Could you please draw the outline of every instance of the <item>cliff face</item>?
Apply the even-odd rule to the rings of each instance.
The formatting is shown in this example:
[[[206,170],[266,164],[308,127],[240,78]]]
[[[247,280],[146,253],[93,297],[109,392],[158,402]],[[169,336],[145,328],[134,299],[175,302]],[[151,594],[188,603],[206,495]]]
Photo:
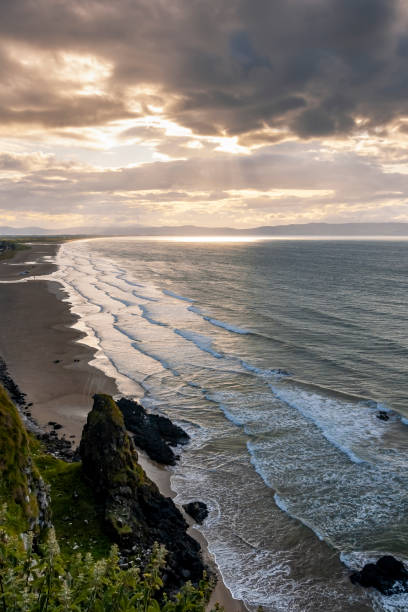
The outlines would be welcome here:
[[[0,387],[0,503],[7,503],[7,515],[6,519],[10,529],[16,533],[20,533],[30,530],[37,534],[44,528],[50,526],[50,513],[48,491],[46,486],[34,465],[31,457],[28,437],[17,411],[4,389]]]
[[[170,498],[162,496],[154,483],[148,479],[142,468],[137,463],[138,457],[134,446],[126,431],[122,414],[112,398],[106,395],[95,395],[94,404],[84,428],[80,446],[83,474],[91,485],[104,508],[107,527],[122,549],[131,550],[139,546],[144,548],[149,547],[156,541],[166,546],[168,552],[166,573],[164,577],[165,585],[168,589],[176,588],[187,579],[197,581],[201,578],[204,568],[201,558],[199,544],[185,533],[188,527],[183,517]]]

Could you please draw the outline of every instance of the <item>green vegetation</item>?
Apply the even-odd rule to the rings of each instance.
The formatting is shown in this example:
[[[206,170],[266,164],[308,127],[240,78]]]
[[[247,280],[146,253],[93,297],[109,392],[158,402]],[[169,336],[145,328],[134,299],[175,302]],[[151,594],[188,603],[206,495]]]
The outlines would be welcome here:
[[[17,251],[24,250],[31,248],[18,240],[0,240],[0,260],[10,259],[15,255]]]
[[[113,547],[105,532],[106,516],[95,498],[93,488],[82,478],[81,463],[67,463],[46,453],[43,444],[27,433],[15,407],[4,390],[0,386],[0,612],[204,612],[214,585],[205,575],[196,587],[188,581],[171,599],[164,592],[161,574],[166,566],[166,548],[154,544],[150,560],[139,567],[139,557],[135,556],[121,561],[117,545]],[[120,414],[109,396],[101,396],[101,401],[120,430],[122,424]],[[131,472],[133,477],[140,482],[140,474]],[[49,488],[49,506],[44,480]],[[105,427],[102,418],[99,425]],[[125,470],[131,469],[125,462]]]
[[[67,559],[75,549],[82,553],[92,552],[94,558],[99,559],[107,555],[111,546],[111,542],[104,532],[103,511],[96,502],[93,492],[89,486],[84,482],[80,463],[68,463],[45,453],[37,442],[37,449],[34,453],[34,460],[43,478],[50,486],[52,520],[61,551],[62,556]]]
[[[29,440],[16,408],[9,398],[6,392],[0,386],[0,503],[7,503],[7,520],[10,531],[16,534],[32,529],[38,516],[38,507],[36,497],[33,490],[33,481],[38,481],[38,473],[32,463],[30,452]]]
[[[61,555],[54,531],[51,529],[40,554],[36,553],[32,538],[27,538],[26,547],[21,547],[18,536],[10,536],[4,526],[4,510],[0,518],[0,609],[4,612],[66,612],[70,611],[102,612],[106,611],[125,612],[203,612],[211,592],[212,586],[205,578],[196,589],[188,582],[174,598],[160,597],[160,591],[163,585],[160,574],[165,565],[166,550],[162,547],[155,546],[149,563],[143,573],[134,564],[124,570],[120,566],[120,559],[117,546],[113,546],[107,558],[95,561],[90,553],[83,555],[79,553],[74,554],[67,560]]]

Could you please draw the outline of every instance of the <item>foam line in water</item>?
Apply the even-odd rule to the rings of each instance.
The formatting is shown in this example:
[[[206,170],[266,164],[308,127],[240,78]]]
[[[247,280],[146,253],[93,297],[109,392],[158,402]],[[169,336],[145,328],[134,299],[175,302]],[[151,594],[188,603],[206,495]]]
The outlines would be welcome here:
[[[152,324],[164,327],[168,327],[168,325],[167,324],[162,322],[155,319],[149,314],[148,315],[148,310],[146,306],[140,304],[138,305],[142,313],[142,317]]]
[[[191,342],[201,350],[212,355],[214,358],[220,359],[224,357],[224,355],[215,351],[211,348],[212,346],[212,340],[203,335],[195,332],[191,332],[187,330],[174,329],[174,332],[178,335]]]
[[[241,427],[244,425],[244,420],[235,415],[230,411],[221,403],[219,403],[219,406],[223,412],[226,418],[235,425]],[[211,394],[205,394],[205,398],[210,401],[212,401],[218,403],[217,400],[212,397]]]
[[[267,377],[272,376],[280,378],[283,377],[288,377],[292,375],[291,373],[285,370],[279,368],[273,369],[264,369],[256,367],[247,362],[241,359],[240,362],[245,369],[249,371],[259,375],[263,377]]]
[[[198,307],[194,306],[189,306],[188,310],[195,313],[214,326],[222,328],[226,330],[238,334],[245,335],[254,334],[251,331],[216,319],[204,314]]]
[[[166,360],[141,348],[137,343],[132,343],[133,348],[145,355],[156,361],[162,365],[164,369],[168,370],[175,376],[180,376],[179,372],[171,367]]]
[[[316,528],[316,527],[311,525],[302,518],[290,513],[286,504],[282,498],[276,493],[274,495],[274,500],[277,506],[284,512],[293,518],[300,521],[303,524],[312,530],[319,539],[319,540],[324,541],[324,537]]]
[[[167,289],[163,289],[162,291],[164,294],[179,300],[188,302],[193,303],[194,301],[193,299],[179,295]]]
[[[250,334],[252,333],[248,330],[244,329],[218,320],[207,316],[202,317],[213,325],[219,327],[223,328],[233,333],[244,335]]]
[[[158,302],[159,301],[157,298],[153,298],[148,296],[140,295],[142,294],[135,292],[137,291],[132,291],[132,295],[139,299],[142,299],[148,301],[154,302]]]
[[[109,298],[114,300],[122,304],[127,307],[131,307],[135,305],[134,302],[133,302],[116,297],[112,295],[110,295]],[[97,289],[96,285],[95,286]]]
[[[334,401],[301,390],[289,389],[283,389],[270,384],[271,389],[277,398],[299,411],[302,415],[315,424],[320,430],[325,438],[334,446],[346,455],[353,462],[359,464],[367,461],[359,456],[349,447],[356,441],[352,434],[363,435],[364,422],[361,425],[361,432],[358,432],[359,424],[357,420],[351,427],[347,421],[353,418],[352,410],[351,406],[344,410],[339,402]],[[343,427],[341,422],[342,418],[344,422]]]
[[[144,287],[144,285],[133,281],[127,280],[129,279],[124,278],[127,273],[127,272],[122,269],[121,270],[121,274],[119,274],[118,273],[117,278],[123,280],[123,282],[130,286],[134,286],[142,288]]]

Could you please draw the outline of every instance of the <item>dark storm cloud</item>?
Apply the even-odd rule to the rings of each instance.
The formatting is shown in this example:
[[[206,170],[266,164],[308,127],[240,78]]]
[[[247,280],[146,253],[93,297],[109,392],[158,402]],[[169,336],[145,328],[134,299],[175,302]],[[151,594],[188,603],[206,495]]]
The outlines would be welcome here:
[[[399,0],[218,0],[212,3],[205,0],[64,0],[2,0],[0,7],[0,35],[3,41],[0,79],[7,84],[0,92],[0,122],[35,123],[50,127],[94,125],[134,116],[127,106],[130,88],[146,84],[155,89],[168,117],[200,133],[243,135],[253,131],[258,133],[266,126],[288,129],[302,138],[317,136],[342,136],[355,130],[355,118],[365,119],[368,127],[380,126],[408,112],[408,41],[406,33],[407,11]],[[69,52],[94,55],[113,66],[104,93],[79,99],[65,92],[63,82],[55,83],[45,64],[39,81],[38,68],[31,73],[7,51],[7,45],[23,44],[28,56],[37,50],[50,53]]]

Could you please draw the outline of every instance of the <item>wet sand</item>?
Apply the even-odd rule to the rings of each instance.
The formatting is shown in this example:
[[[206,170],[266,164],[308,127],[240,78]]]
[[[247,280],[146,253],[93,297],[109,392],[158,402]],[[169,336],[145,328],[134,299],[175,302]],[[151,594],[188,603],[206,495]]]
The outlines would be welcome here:
[[[79,442],[83,425],[92,406],[92,396],[96,393],[106,393],[115,395],[118,391],[114,380],[89,364],[95,353],[94,349],[80,342],[84,334],[72,328],[78,319],[70,311],[67,303],[62,301],[67,297],[58,283],[47,280],[36,280],[42,275],[48,275],[56,270],[56,266],[46,259],[54,257],[60,245],[35,243],[29,250],[18,251],[12,259],[0,261],[0,355],[6,362],[9,373],[22,392],[26,394],[32,416],[40,426],[46,427],[50,420],[62,424],[65,435],[75,437],[75,441]],[[171,490],[169,470],[149,460],[145,453],[139,452],[139,462],[164,495],[174,497],[175,493]],[[246,608],[242,602],[234,599],[217,572],[218,582],[209,602],[208,610],[218,602],[228,612],[243,612]],[[206,540],[199,531],[191,527],[190,534],[201,543],[204,560],[213,567],[214,562],[208,550]],[[186,516],[189,524],[193,526],[193,521]],[[25,282],[30,276],[36,279]]]

